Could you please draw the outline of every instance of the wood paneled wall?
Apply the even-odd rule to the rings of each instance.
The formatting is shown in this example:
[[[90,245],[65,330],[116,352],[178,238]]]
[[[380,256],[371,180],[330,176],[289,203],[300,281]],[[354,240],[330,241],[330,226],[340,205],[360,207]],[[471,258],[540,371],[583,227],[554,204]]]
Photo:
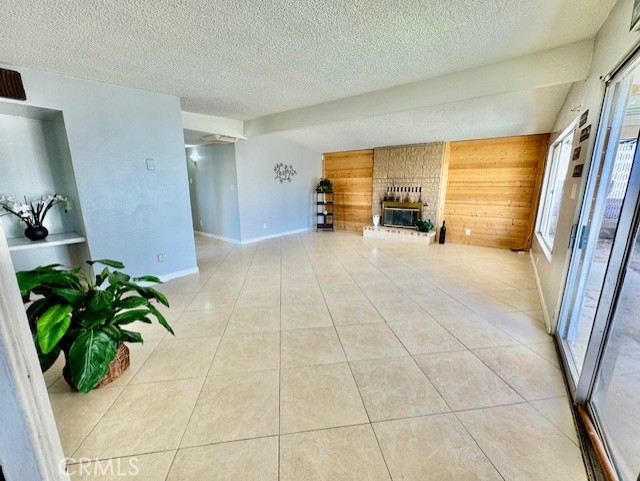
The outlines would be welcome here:
[[[549,134],[535,135],[450,143],[445,160],[448,164],[444,213],[447,229],[447,241],[483,246],[520,249],[529,249],[533,232],[549,138]],[[466,228],[471,229],[470,237],[465,234]]]
[[[331,180],[334,186],[334,209],[335,215],[334,222],[336,228],[361,231],[363,226],[371,224],[372,206],[373,149],[364,150],[328,153],[324,153],[323,170],[323,176]]]

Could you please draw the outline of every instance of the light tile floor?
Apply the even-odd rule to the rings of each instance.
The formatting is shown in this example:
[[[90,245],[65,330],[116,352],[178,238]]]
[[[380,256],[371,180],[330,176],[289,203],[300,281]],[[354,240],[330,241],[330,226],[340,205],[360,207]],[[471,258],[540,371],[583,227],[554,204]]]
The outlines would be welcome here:
[[[70,392],[60,374],[60,362],[45,375],[73,480],[126,478],[139,481],[292,480],[521,480],[569,481],[586,479],[552,339],[545,332],[528,256],[507,251],[449,244],[424,247],[363,238],[348,232],[302,234],[243,246],[197,237],[199,273],[161,286],[173,305],[166,313],[176,332],[175,339],[157,327],[140,326],[147,343],[132,346],[132,366],[119,381],[85,396]]]

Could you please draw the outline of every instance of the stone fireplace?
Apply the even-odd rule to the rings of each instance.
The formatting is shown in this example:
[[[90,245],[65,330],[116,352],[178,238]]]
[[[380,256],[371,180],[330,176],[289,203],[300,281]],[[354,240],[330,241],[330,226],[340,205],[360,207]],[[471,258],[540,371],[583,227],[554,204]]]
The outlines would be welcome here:
[[[418,211],[417,219],[430,219],[437,225],[441,222],[442,212],[441,192],[444,173],[444,154],[445,144],[441,142],[374,148],[372,210],[372,215],[380,215],[382,219],[381,224],[386,226],[390,225],[408,227],[409,219],[416,220],[415,211]],[[401,212],[403,207],[388,207],[391,203],[407,205],[411,204]],[[401,210],[394,210],[385,215],[385,208]],[[396,224],[396,218],[400,219],[401,224]]]

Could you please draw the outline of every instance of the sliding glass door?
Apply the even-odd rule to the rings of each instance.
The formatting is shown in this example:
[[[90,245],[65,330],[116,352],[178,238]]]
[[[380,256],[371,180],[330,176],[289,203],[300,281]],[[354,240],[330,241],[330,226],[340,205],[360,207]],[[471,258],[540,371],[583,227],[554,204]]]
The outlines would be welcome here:
[[[603,326],[595,326],[596,311],[601,297],[606,271],[611,259],[611,250],[619,221],[621,208],[625,195],[640,130],[640,79],[640,64],[610,87],[603,119],[606,123],[600,133],[601,162],[592,169],[585,196],[585,204],[580,220],[575,230],[576,236],[566,289],[560,313],[558,334],[564,351],[574,390],[576,390],[587,358],[587,348],[593,334],[601,334]]]
[[[598,368],[598,373],[590,402],[593,414],[606,439],[609,450],[623,479],[636,480],[640,472],[640,242],[637,206],[633,214],[633,234],[627,239],[615,239],[620,245],[618,249],[625,258],[623,262],[624,266],[615,285],[616,296],[611,313],[606,341]]]
[[[576,235],[556,334],[568,373],[574,401],[587,407],[600,433],[621,480],[635,481],[640,479],[640,154],[638,147],[640,128],[640,62],[636,61],[615,77],[608,86],[593,164],[586,187],[584,204],[576,230]]]

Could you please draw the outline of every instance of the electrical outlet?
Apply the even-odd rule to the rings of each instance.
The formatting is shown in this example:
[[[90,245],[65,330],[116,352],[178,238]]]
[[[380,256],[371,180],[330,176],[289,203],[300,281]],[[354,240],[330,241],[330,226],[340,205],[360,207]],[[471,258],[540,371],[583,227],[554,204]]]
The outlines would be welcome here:
[[[158,263],[160,263],[164,262],[164,255],[162,253],[158,253],[157,255],[157,259]]]
[[[201,219],[199,223],[200,225],[201,228],[203,226],[203,222]]]
[[[266,230],[267,228],[267,223],[264,223],[263,225],[263,229]]]
[[[465,230],[465,234],[466,236],[470,236],[471,234],[471,229],[467,228]]]
[[[192,184],[193,184],[193,178],[189,178],[189,183]]]
[[[155,170],[155,162],[153,158],[146,158],[146,162],[147,170],[151,170],[149,171]]]

